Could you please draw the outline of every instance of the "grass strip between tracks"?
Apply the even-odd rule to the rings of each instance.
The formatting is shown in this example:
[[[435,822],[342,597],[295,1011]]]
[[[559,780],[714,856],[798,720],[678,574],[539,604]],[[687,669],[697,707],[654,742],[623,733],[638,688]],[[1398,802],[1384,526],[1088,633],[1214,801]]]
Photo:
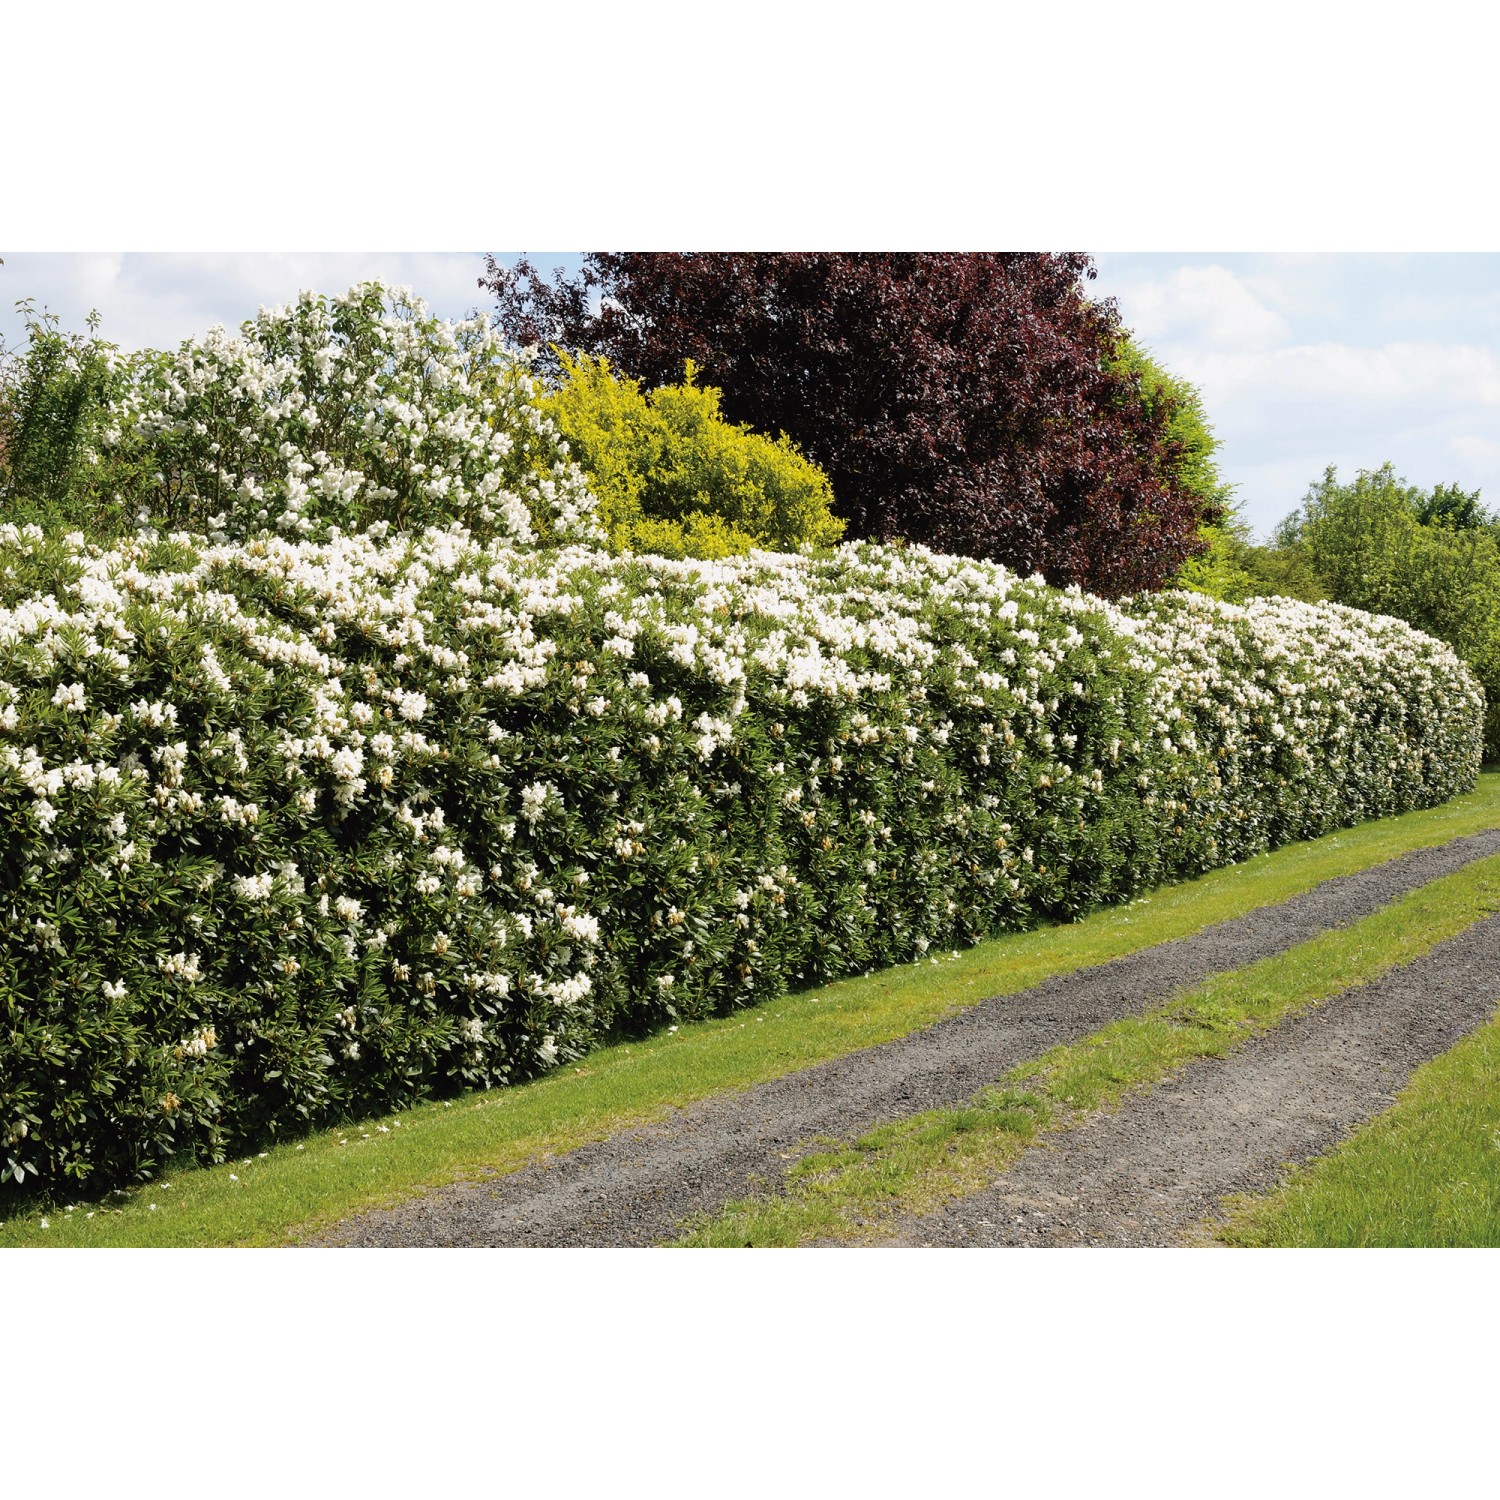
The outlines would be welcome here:
[[[855,1142],[813,1152],[793,1165],[783,1194],[742,1199],[691,1229],[678,1244],[708,1247],[788,1246],[818,1242],[859,1243],[878,1240],[900,1215],[922,1214],[986,1188],[1042,1131],[1067,1129],[1166,1078],[1192,1059],[1223,1054],[1296,1012],[1406,964],[1500,908],[1500,856],[1493,856],[1421,888],[1349,927],[1324,933],[1282,953],[1208,980],[1141,1016],[1125,1018],[1011,1071],[966,1107],[929,1111],[877,1128]],[[1493,1118],[1497,1087],[1491,1072],[1487,1100]]]
[[[1242,1200],[1216,1237],[1226,1245],[1266,1247],[1500,1247],[1500,1017],[1417,1070],[1392,1107],[1365,1125],[1334,1151],[1298,1169],[1281,1188],[1264,1197]]]
[[[104,1201],[44,1209],[0,1206],[0,1246],[212,1246],[283,1244],[368,1208],[386,1205],[431,1186],[517,1168],[542,1155],[574,1149],[708,1096],[736,1090],[908,1034],[988,996],[1015,993],[1051,977],[1120,957],[1294,896],[1336,876],[1357,872],[1409,852],[1500,825],[1500,772],[1483,774],[1474,792],[1434,809],[1364,824],[1273,852],[1071,924],[1006,934],[959,953],[785,996],[751,1010],[608,1048],[533,1083],[430,1105],[278,1145],[263,1156],[213,1167],[169,1171],[157,1181]]]

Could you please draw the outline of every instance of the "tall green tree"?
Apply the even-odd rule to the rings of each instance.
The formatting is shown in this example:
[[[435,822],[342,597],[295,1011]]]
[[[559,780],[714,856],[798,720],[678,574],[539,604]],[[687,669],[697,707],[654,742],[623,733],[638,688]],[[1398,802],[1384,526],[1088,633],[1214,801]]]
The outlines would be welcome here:
[[[1282,522],[1276,537],[1279,547],[1301,556],[1338,603],[1400,618],[1447,643],[1477,672],[1489,700],[1486,722],[1486,756],[1500,759],[1500,547],[1491,516],[1481,506],[1478,492],[1464,492],[1454,484],[1427,490],[1406,483],[1388,462],[1377,470],[1360,470],[1352,482],[1340,483],[1332,465],[1309,491],[1298,510]]]
[[[1171,584],[1239,603],[1258,591],[1241,555],[1250,547],[1250,530],[1237,510],[1233,485],[1223,479],[1216,460],[1220,444],[1208,421],[1199,389],[1186,379],[1168,371],[1135,337],[1127,335],[1117,345],[1111,368],[1134,383],[1140,401],[1162,427],[1161,464],[1171,483],[1194,496],[1201,520],[1196,531],[1201,550],[1186,558]]]

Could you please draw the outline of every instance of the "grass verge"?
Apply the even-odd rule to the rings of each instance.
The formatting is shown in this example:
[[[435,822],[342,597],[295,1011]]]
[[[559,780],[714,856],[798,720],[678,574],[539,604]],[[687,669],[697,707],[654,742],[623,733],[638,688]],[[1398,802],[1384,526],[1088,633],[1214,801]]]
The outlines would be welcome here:
[[[1472,793],[1434,809],[1365,824],[1253,859],[1072,924],[1001,936],[959,953],[787,996],[749,1011],[593,1053],[580,1065],[517,1088],[476,1095],[284,1144],[261,1156],[216,1167],[171,1171],[156,1182],[99,1203],[41,1212],[1,1209],[0,1246],[211,1246],[284,1244],[352,1214],[446,1182],[516,1168],[547,1153],[571,1150],[704,1097],[745,1087],[912,1032],[983,998],[1017,992],[1043,980],[1182,936],[1409,852],[1500,825],[1500,773],[1486,773]]]
[[[1500,855],[1429,884],[1346,929],[1329,931],[1281,954],[1212,978],[1142,1016],[1122,1019],[1077,1042],[1058,1047],[1009,1073],[965,1108],[930,1111],[880,1127],[852,1144],[812,1153],[793,1165],[783,1194],[744,1198],[697,1225],[677,1243],[702,1247],[787,1246],[816,1242],[867,1243],[890,1231],[897,1215],[921,1214],[983,1189],[1044,1130],[1067,1130],[1097,1110],[1114,1108],[1126,1094],[1149,1088],[1194,1058],[1221,1055],[1293,1013],[1410,962],[1500,907]]]
[[[1216,1237],[1226,1245],[1263,1247],[1500,1247],[1500,1017],[1447,1052],[1418,1068],[1392,1108],[1365,1125],[1334,1151],[1294,1172],[1280,1189],[1262,1198],[1242,1200]]]

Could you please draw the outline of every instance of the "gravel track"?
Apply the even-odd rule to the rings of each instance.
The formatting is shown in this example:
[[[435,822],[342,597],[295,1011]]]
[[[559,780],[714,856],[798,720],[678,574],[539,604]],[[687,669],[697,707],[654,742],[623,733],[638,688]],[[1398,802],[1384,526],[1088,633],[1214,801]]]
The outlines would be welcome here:
[[[1356,1127],[1388,1107],[1418,1065],[1447,1050],[1494,1015],[1500,992],[1500,916],[1492,916],[1376,981],[1349,989],[1279,1024],[1225,1057],[1198,1059],[1168,1081],[1126,1101],[1117,1113],[1093,1116],[1031,1149],[990,1188],[924,1217],[904,1220],[890,1244],[901,1246],[1170,1246],[1201,1235],[1204,1221],[1222,1218],[1221,1199],[1230,1194],[1268,1191],[1283,1177],[1287,1167],[1326,1153]]]
[[[1140,1012],[1214,973],[1233,970],[1370,915],[1402,895],[1500,850],[1500,828],[1407,854],[1365,871],[1336,878],[1306,893],[1109,963],[1055,978],[1020,993],[987,999],[912,1035],[793,1073],[747,1090],[694,1103],[663,1120],[498,1177],[451,1185],[338,1224],[311,1243],[332,1246],[387,1247],[452,1246],[645,1246],[671,1239],[684,1220],[778,1181],[812,1137],[853,1138],[882,1122],[961,1103],[1017,1065],[1060,1043],[1077,1039],[1120,1017]]]

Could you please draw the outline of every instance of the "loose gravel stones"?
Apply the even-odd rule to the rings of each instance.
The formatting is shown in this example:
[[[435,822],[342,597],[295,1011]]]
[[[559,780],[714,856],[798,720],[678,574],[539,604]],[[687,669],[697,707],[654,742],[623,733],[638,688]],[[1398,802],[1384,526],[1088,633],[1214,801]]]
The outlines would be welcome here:
[[[773,1189],[813,1137],[852,1139],[879,1123],[963,1102],[1021,1062],[1155,1004],[1215,973],[1236,969],[1371,914],[1410,891],[1500,850],[1500,830],[1490,830],[1329,881],[1301,895],[1106,964],[1052,979],[1023,992],[985,1000],[916,1034],[784,1076],[740,1093],[700,1101],[658,1122],[493,1179],[452,1185],[339,1224],[314,1243],[350,1246],[645,1246],[671,1239],[683,1221],[761,1187]]]
[[[1093,1116],[1027,1152],[991,1189],[902,1224],[890,1244],[908,1246],[1171,1246],[1206,1219],[1216,1218],[1225,1195],[1268,1190],[1289,1166],[1325,1153],[1357,1126],[1389,1106],[1416,1066],[1447,1050],[1494,1015],[1500,995],[1500,917],[1490,917],[1400,969],[1293,1016],[1224,1057],[1196,1060],[1167,1082],[1127,1101],[1116,1113]]]

